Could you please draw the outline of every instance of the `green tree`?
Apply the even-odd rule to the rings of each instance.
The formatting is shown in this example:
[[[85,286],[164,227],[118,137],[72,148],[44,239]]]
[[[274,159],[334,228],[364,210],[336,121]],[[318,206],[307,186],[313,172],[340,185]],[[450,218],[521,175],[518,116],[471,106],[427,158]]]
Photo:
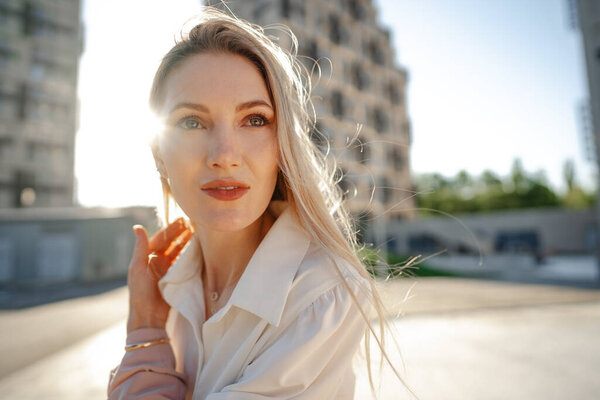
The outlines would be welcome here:
[[[502,183],[501,179],[494,173],[493,172],[489,170],[485,170],[482,174],[480,180],[483,184],[484,187],[489,188],[501,185]]]
[[[575,184],[576,176],[574,161],[571,159],[565,161],[563,165],[563,176],[568,189],[568,191],[570,191],[574,188]]]
[[[529,173],[523,168],[522,161],[518,158],[514,160],[510,175],[503,179],[491,171],[487,170],[477,177],[473,177],[463,170],[452,178],[447,178],[438,173],[418,175],[415,179],[415,186],[420,193],[417,198],[419,207],[452,213],[489,211],[495,210],[525,208],[567,206],[590,207],[595,197],[578,188],[575,181],[575,172],[573,166],[572,178],[572,189],[564,198],[557,195],[549,185],[544,171],[538,171],[534,173]],[[435,213],[422,211],[422,215]]]
[[[577,181],[577,177],[575,165],[572,159],[568,159],[563,165],[563,175],[567,189],[566,193],[562,199],[562,205],[567,208],[588,208],[594,206],[596,199],[596,194],[593,192],[587,192],[582,188],[580,186]]]
[[[527,180],[526,175],[521,161],[518,157],[513,161],[513,165],[511,169],[511,179],[514,190],[519,191],[524,190],[527,185]]]

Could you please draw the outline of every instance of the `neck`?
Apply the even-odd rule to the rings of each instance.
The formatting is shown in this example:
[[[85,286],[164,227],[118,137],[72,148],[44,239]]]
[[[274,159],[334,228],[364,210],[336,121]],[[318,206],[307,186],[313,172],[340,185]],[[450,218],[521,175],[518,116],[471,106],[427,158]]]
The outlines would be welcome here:
[[[274,222],[274,217],[266,210],[263,215],[254,222],[240,231],[230,232],[212,231],[198,226],[196,234],[202,248],[203,260],[202,278],[205,290],[221,294],[225,289],[236,284],[258,246]]]

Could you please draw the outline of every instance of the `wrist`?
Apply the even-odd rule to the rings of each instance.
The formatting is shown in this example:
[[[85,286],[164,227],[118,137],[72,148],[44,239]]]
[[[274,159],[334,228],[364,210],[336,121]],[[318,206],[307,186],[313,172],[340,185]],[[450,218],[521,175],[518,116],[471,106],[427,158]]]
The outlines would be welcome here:
[[[132,311],[131,310],[127,322],[127,333],[139,329],[148,328],[161,329],[165,329],[166,324],[166,320],[155,316],[145,315],[140,315]]]

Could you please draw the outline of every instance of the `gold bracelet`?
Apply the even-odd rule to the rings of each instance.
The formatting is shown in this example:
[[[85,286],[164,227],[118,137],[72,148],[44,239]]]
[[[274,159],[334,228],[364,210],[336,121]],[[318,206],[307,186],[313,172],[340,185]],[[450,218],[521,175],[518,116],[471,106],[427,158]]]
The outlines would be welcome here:
[[[124,348],[126,352],[132,350],[149,347],[153,345],[161,344],[169,342],[169,338],[163,338],[159,339],[146,342],[127,345]]]

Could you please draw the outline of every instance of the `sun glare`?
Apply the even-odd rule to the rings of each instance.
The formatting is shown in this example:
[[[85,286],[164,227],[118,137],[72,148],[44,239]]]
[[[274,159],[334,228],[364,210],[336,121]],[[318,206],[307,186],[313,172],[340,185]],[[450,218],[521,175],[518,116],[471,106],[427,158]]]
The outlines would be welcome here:
[[[86,1],[84,7],[84,23],[86,27],[85,43],[80,65],[79,85],[80,111],[80,128],[77,135],[76,170],[79,204],[86,206],[109,206],[113,207],[137,205],[162,206],[162,195],[160,181],[149,146],[150,139],[161,128],[148,106],[148,97],[154,73],[162,57],[173,44],[174,39],[189,17],[200,12],[200,2],[189,0],[166,2],[136,0],[118,3],[118,13],[115,1],[99,2]],[[130,16],[138,16],[143,8],[145,17],[134,19]]]

